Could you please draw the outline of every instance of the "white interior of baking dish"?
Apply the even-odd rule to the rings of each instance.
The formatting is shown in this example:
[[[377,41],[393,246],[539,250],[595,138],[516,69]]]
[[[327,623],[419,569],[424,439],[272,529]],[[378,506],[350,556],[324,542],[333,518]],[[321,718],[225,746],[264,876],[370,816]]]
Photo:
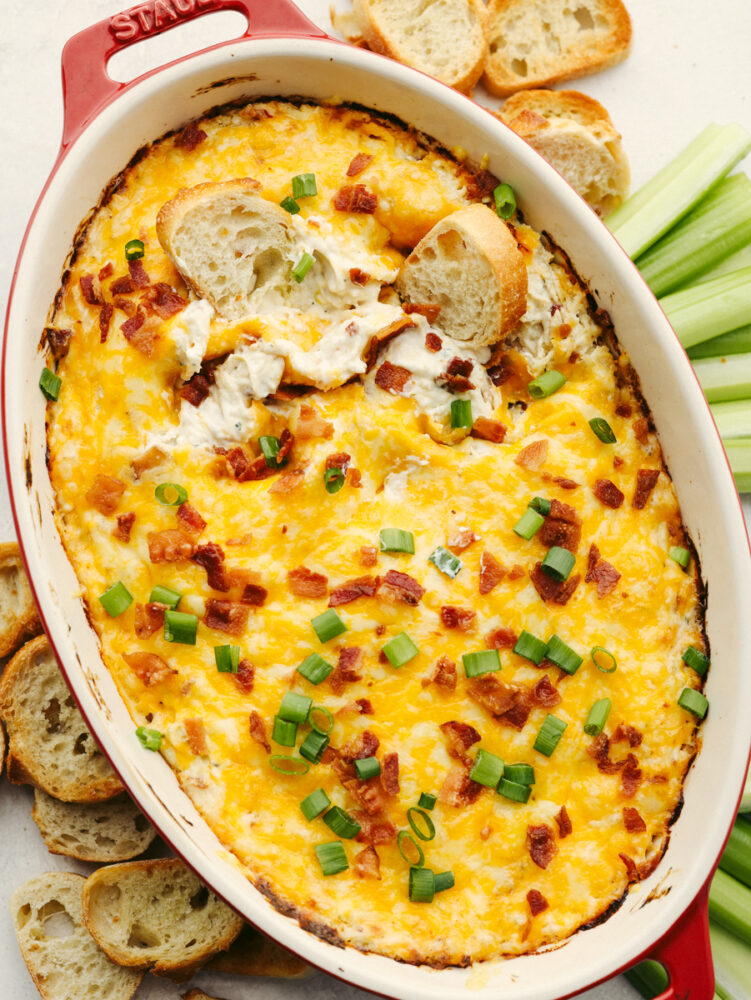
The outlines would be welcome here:
[[[737,803],[751,731],[751,671],[743,670],[743,648],[748,649],[748,599],[751,577],[745,528],[731,477],[706,406],[687,359],[652,296],[600,221],[542,159],[487,112],[427,77],[369,53],[325,41],[266,39],[226,46],[179,63],[137,84],[96,119],[64,160],[35,216],[21,262],[8,322],[4,379],[6,440],[12,492],[22,544],[47,627],[77,697],[97,737],[137,801],[186,860],[242,914],[308,960],[363,987],[410,1000],[453,1000],[466,989],[478,999],[512,991],[515,998],[553,998],[577,991],[610,974],[642,952],[677,920],[698,892],[718,854]],[[711,709],[703,729],[704,747],[687,780],[683,813],[675,826],[668,853],[654,874],[632,890],[622,908],[603,925],[575,936],[563,947],[543,954],[461,970],[433,971],[326,945],[280,914],[247,883],[233,857],[223,849],[182,791],[165,761],[136,744],[131,720],[103,663],[78,595],[79,587],[63,550],[51,514],[53,501],[45,464],[44,400],[37,386],[42,362],[38,343],[77,224],[96,203],[103,187],[143,144],[221,102],[260,95],[303,95],[318,99],[347,99],[398,115],[454,149],[462,146],[476,163],[487,153],[491,170],[514,187],[529,223],[550,233],[571,256],[575,266],[613,318],[618,337],[631,356],[652,409],[687,524],[698,550],[709,587],[708,624],[713,661],[707,689]],[[658,883],[665,892],[641,907]],[[206,90],[216,80],[251,77]],[[26,488],[27,455],[33,485]]]

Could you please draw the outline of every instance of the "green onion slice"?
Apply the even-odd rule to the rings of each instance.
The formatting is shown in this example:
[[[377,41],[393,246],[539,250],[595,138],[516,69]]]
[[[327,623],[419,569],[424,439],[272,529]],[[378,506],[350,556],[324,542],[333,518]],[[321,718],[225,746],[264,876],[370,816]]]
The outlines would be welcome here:
[[[471,403],[471,399],[455,399],[451,401],[450,410],[450,426],[454,429],[471,429],[473,425],[473,421]]]
[[[607,721],[611,708],[611,703],[610,699],[606,698],[597,701],[593,704],[590,710],[586,721],[584,725],[584,731],[587,735],[594,736],[600,735]]]
[[[419,649],[411,639],[405,632],[401,632],[390,640],[382,647],[382,651],[394,668],[398,669],[417,656]]]
[[[436,893],[452,888],[455,884],[455,879],[452,870],[439,873],[435,873],[434,880],[434,885]]]
[[[540,496],[536,496],[529,502],[528,507],[545,517],[549,515],[551,508],[551,501],[548,499]]]
[[[607,444],[611,444],[616,443],[616,437],[609,423],[604,418],[596,417],[589,420],[589,426],[600,441]]]
[[[437,800],[437,796],[431,793],[426,793],[422,792],[418,801],[418,807],[431,811],[435,806]]]
[[[188,498],[188,492],[184,487],[178,484],[168,483],[162,483],[157,486],[155,490],[155,497],[160,504],[167,506],[178,506],[186,502]]]
[[[436,568],[452,579],[457,576],[463,565],[462,560],[451,552],[439,545],[427,558],[436,566]]]
[[[689,565],[691,556],[689,550],[683,547],[678,546],[674,546],[669,549],[668,556],[684,569],[686,569]]]
[[[334,806],[323,815],[323,820],[335,834],[346,839],[351,839],[357,836],[361,829],[361,825],[350,815],[345,810],[338,806]]]
[[[312,704],[312,698],[292,691],[287,691],[283,697],[278,712],[278,714],[281,719],[299,724],[303,724],[307,722]]]
[[[139,239],[133,239],[125,243],[124,251],[125,259],[129,261],[139,259],[144,256],[145,247],[144,242]]]
[[[700,692],[690,687],[685,687],[681,693],[678,700],[678,704],[683,708],[690,712],[700,720],[704,718],[707,712],[709,705],[707,698]]]
[[[710,662],[707,656],[690,644],[682,655],[683,662],[701,676],[704,676],[709,666]]]
[[[468,653],[462,655],[462,660],[466,676],[469,678],[492,672],[501,670],[501,664],[498,650],[492,649]]]
[[[300,259],[293,267],[291,273],[294,280],[298,283],[302,282],[315,261],[314,257],[306,251],[302,255]]]
[[[311,683],[317,685],[323,682],[329,675],[333,669],[333,665],[325,660],[317,653],[312,653],[297,667],[297,671]]]
[[[543,373],[528,384],[528,389],[530,396],[534,399],[541,399],[550,396],[561,388],[566,383],[566,378],[559,372],[555,370],[550,370]]]
[[[164,637],[166,641],[192,645],[196,644],[198,621],[197,615],[166,609],[164,620]]]
[[[406,863],[415,867],[422,867],[424,864],[424,852],[411,833],[407,830],[402,830],[398,833],[397,842],[398,850]],[[405,851],[405,843],[413,854],[415,851],[418,857],[416,861],[409,857]]]
[[[327,492],[332,495],[338,492],[344,485],[346,477],[344,471],[338,467],[331,467],[324,470],[324,485]]]
[[[434,872],[430,869],[422,867],[410,867],[409,878],[409,900],[415,902],[428,903],[432,902],[435,894],[435,879]]]
[[[280,448],[280,442],[279,438],[269,435],[259,436],[259,446],[265,460],[266,466],[272,468],[276,468],[280,467],[286,463],[286,458],[279,462],[278,455]]]
[[[99,600],[103,607],[110,617],[116,617],[123,613],[132,603],[133,598],[125,586],[121,581],[118,581],[99,596]]]
[[[304,197],[311,197],[318,194],[315,173],[303,173],[297,175],[292,178],[292,188],[293,198],[298,199]]]
[[[414,554],[415,550],[414,545],[414,537],[413,533],[402,529],[386,528],[380,530],[379,537],[380,552],[401,552],[410,554]]]
[[[435,827],[430,815],[417,807],[410,807],[407,811],[407,818],[412,830],[417,837],[424,841],[429,841],[434,839],[435,835]]]
[[[51,401],[56,401],[59,396],[59,392],[62,382],[61,378],[45,366],[41,373],[39,381],[39,387],[46,398]]]
[[[510,781],[518,784],[531,785],[535,783],[534,769],[531,765],[524,763],[517,763],[504,766],[504,778]]]
[[[149,603],[157,603],[162,604],[172,610],[177,609],[181,599],[182,595],[178,592],[168,587],[161,585],[156,585],[152,590],[149,597]]]
[[[548,713],[537,735],[534,745],[534,749],[546,756],[550,757],[558,744],[563,733],[567,727],[567,723],[554,715]]]
[[[547,643],[523,629],[513,649],[513,652],[538,666],[545,657],[547,649]]]
[[[325,643],[347,631],[347,627],[338,614],[335,609],[331,608],[314,617],[310,622],[320,642]]]
[[[309,770],[310,766],[306,761],[294,756],[279,754],[272,754],[269,759],[270,766],[279,773],[288,776],[301,776],[306,774]]]
[[[286,720],[277,715],[274,719],[272,734],[272,740],[281,746],[290,747],[294,747],[296,743],[298,726],[297,723]]]
[[[309,719],[310,724],[313,730],[324,735],[330,734],[334,724],[334,718],[332,714],[326,707],[319,705],[313,705],[310,710]],[[316,716],[323,716],[323,721],[319,721]]]
[[[562,582],[566,580],[570,574],[575,564],[575,556],[567,549],[557,546],[552,546],[548,551],[541,563],[542,569],[557,581]]]
[[[534,509],[528,507],[513,527],[513,531],[519,536],[526,540],[530,540],[544,523],[544,517]]]
[[[583,658],[570,647],[558,636],[554,634],[547,643],[546,658],[568,674],[572,675],[576,672],[583,662]]]
[[[515,213],[517,207],[515,195],[513,188],[506,183],[501,183],[494,189],[493,194],[495,205],[495,210],[498,216],[504,220],[510,219]]]
[[[476,754],[472,768],[469,775],[470,779],[487,787],[496,788],[504,773],[504,763],[501,758],[480,748]]]
[[[238,673],[241,649],[239,646],[227,645],[219,645],[214,647],[215,660],[217,672]]]
[[[526,803],[530,797],[531,791],[531,785],[513,781],[504,777],[498,782],[497,791],[500,796],[513,801],[521,803]]]
[[[135,731],[137,737],[143,748],[153,751],[159,751],[164,737],[160,731],[142,726],[138,726]]]
[[[341,841],[335,841],[316,845],[313,847],[324,876],[331,876],[346,870],[349,866],[345,849]]]
[[[287,196],[280,202],[280,206],[292,215],[296,214],[300,212],[300,206],[291,196]]]
[[[360,759],[354,761],[354,765],[359,779],[364,781],[381,774],[381,766],[377,757],[373,756]]]
[[[319,763],[324,752],[329,744],[329,737],[315,730],[311,730],[307,735],[301,744],[299,752],[304,758],[312,763]]]
[[[300,808],[307,821],[311,821],[327,809],[331,804],[328,795],[321,787],[310,794],[300,802]]]
[[[612,673],[616,671],[617,667],[617,662],[616,658],[611,652],[600,646],[594,646],[591,651],[591,659],[599,671],[606,673]]]

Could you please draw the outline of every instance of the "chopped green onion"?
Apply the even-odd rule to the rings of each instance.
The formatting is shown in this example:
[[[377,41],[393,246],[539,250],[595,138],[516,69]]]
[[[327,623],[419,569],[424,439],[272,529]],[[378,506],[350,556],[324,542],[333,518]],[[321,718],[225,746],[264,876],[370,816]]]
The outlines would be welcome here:
[[[452,579],[456,577],[461,569],[463,564],[461,559],[443,547],[439,546],[429,555],[428,559],[436,566],[436,568]]]
[[[526,803],[530,797],[531,791],[531,786],[527,784],[512,781],[504,776],[499,782],[497,788],[497,793],[504,798],[521,803]]]
[[[306,251],[292,269],[291,274],[294,280],[299,283],[303,281],[308,272],[313,265],[315,261],[314,257]]]
[[[407,811],[407,819],[415,835],[423,841],[429,841],[434,839],[435,835],[435,827],[431,818],[427,813],[417,807],[410,807]]]
[[[545,657],[547,649],[547,643],[541,640],[523,629],[513,649],[513,652],[539,666],[542,661]]]
[[[380,552],[402,552],[410,554],[414,554],[415,550],[414,545],[414,533],[401,529],[386,528],[380,530],[379,537]]]
[[[164,737],[160,731],[142,726],[136,728],[136,735],[139,741],[144,748],[153,751],[159,751]]]
[[[552,369],[543,373],[528,383],[528,391],[530,396],[534,399],[540,399],[548,397],[560,389],[566,382],[565,376],[556,370]]]
[[[130,605],[134,599],[122,582],[118,581],[110,587],[98,597],[100,602],[110,617],[116,617],[123,613]]]
[[[285,457],[279,463],[278,456],[280,448],[280,441],[278,437],[267,435],[259,437],[259,446],[265,460],[266,466],[275,469],[287,463]]]
[[[323,706],[317,705],[313,705],[310,711],[309,720],[311,726],[315,731],[325,735],[330,734],[334,724],[334,718],[331,712]],[[316,716],[320,714],[324,717],[325,722],[317,721]]]
[[[323,820],[335,834],[346,839],[351,839],[357,836],[361,829],[361,825],[350,815],[345,810],[338,806],[334,806],[323,815]]]
[[[124,251],[125,259],[129,261],[139,259],[143,257],[145,248],[144,242],[139,239],[133,239],[125,243]]]
[[[495,210],[498,216],[504,220],[510,219],[516,211],[516,200],[514,191],[512,187],[505,183],[501,183],[494,189],[493,194],[495,205]]]
[[[751,291],[751,267],[746,267],[735,272],[679,290],[662,298],[660,303],[683,346],[689,348],[715,337],[726,334],[748,324],[748,304]]]
[[[572,675],[576,672],[583,662],[583,658],[564,642],[560,638],[556,633],[549,640],[547,645],[546,658],[568,674]]]
[[[324,876],[331,876],[339,873],[349,868],[346,852],[343,844],[339,841],[335,841],[316,845],[314,847],[317,858]]]
[[[186,502],[188,498],[188,492],[184,487],[178,484],[168,483],[162,483],[157,486],[155,490],[155,497],[160,504],[167,506],[178,506]]]
[[[314,617],[310,622],[320,642],[325,643],[347,631],[347,627],[338,614],[335,609],[331,608]]]
[[[330,741],[328,736],[312,729],[306,736],[301,745],[299,751],[301,756],[312,763],[319,763],[324,752],[328,746]]]
[[[338,492],[344,485],[346,478],[344,471],[338,467],[331,467],[324,470],[324,485],[327,492],[332,495]]]
[[[269,762],[271,767],[278,772],[286,776],[303,776],[309,771],[310,766],[306,761],[294,756],[279,754],[272,754],[269,758]]]
[[[395,636],[383,646],[382,651],[394,668],[398,669],[417,656],[419,649],[405,632],[401,632]]]
[[[567,727],[567,723],[554,715],[548,713],[537,735],[534,745],[534,749],[546,756],[550,757],[558,744],[563,733]]]
[[[329,675],[333,669],[333,665],[325,660],[317,653],[312,653],[297,667],[297,671],[311,683],[317,685],[323,682]]]
[[[359,779],[364,781],[381,774],[381,766],[377,757],[373,756],[360,759],[354,761],[354,765]]]
[[[682,655],[682,660],[700,676],[704,676],[709,666],[709,660],[707,656],[692,645],[689,645]]]
[[[227,645],[214,646],[215,661],[218,672],[234,673],[238,673],[241,649],[239,646]]]
[[[418,807],[431,811],[435,806],[437,799],[436,795],[429,793],[421,793],[418,802]]]
[[[551,506],[551,501],[548,499],[540,496],[536,496],[529,502],[528,507],[540,514],[546,517],[550,514]]]
[[[178,592],[168,587],[161,585],[157,585],[152,590],[149,597],[149,603],[157,603],[162,604],[172,610],[177,609],[181,599],[182,595]]]
[[[487,787],[496,788],[504,773],[504,763],[501,758],[480,748],[476,755],[469,775],[470,779]]]
[[[287,691],[283,697],[278,712],[279,718],[298,724],[303,724],[307,722],[312,704],[312,698],[292,691]]]
[[[590,656],[597,669],[605,673],[612,673],[616,671],[617,667],[617,662],[616,658],[611,652],[600,646],[594,646],[591,651]]]
[[[690,712],[700,720],[704,718],[707,712],[709,705],[707,698],[700,692],[690,687],[685,687],[681,693],[678,700],[678,705]]]
[[[422,867],[411,867],[409,874],[409,899],[413,902],[428,903],[432,902],[435,894],[435,879],[434,872],[430,869]]]
[[[51,401],[56,401],[59,396],[59,392],[62,381],[60,377],[54,373],[49,368],[44,367],[40,376],[39,383],[39,387],[46,398]]]
[[[598,736],[602,731],[607,721],[611,708],[611,703],[610,699],[606,698],[594,702],[590,710],[586,721],[583,728],[586,734],[592,736]]]
[[[397,840],[398,849],[404,861],[413,866],[421,868],[424,864],[424,852],[411,833],[407,830],[402,830],[398,833]],[[417,860],[415,861],[408,857],[403,845],[408,842],[417,853]]]
[[[521,517],[513,527],[513,531],[519,536],[526,540],[530,540],[544,523],[544,517],[529,506],[524,512]]]
[[[298,726],[297,723],[286,720],[277,715],[274,719],[272,734],[272,740],[282,746],[289,747],[294,747],[296,743]]]
[[[434,877],[434,887],[436,893],[452,888],[455,884],[455,880],[453,871],[449,870],[441,873],[436,873]]]
[[[483,650],[462,655],[462,660],[466,676],[470,678],[501,670],[501,664],[498,650],[491,649],[489,650]]]
[[[596,417],[589,420],[589,425],[593,432],[600,441],[607,444],[616,443],[616,437],[608,421],[600,417]]]
[[[280,202],[280,206],[292,215],[296,214],[300,212],[300,205],[291,197],[287,196]]]
[[[710,403],[726,402],[751,397],[751,353],[738,353],[725,357],[707,357],[693,362],[694,369],[706,397]]]
[[[292,178],[292,194],[295,199],[314,196],[318,194],[315,173],[303,173],[297,175]]]
[[[690,552],[685,548],[678,546],[674,546],[669,549],[668,554],[670,558],[683,568],[687,568],[690,562]]]
[[[320,788],[310,794],[300,802],[300,808],[306,820],[311,821],[319,815],[331,805],[330,800],[324,789]]]
[[[541,563],[542,569],[552,577],[560,582],[565,581],[568,577],[575,564],[575,556],[567,549],[557,546],[552,546],[548,551]]]
[[[166,641],[192,645],[196,644],[198,621],[197,615],[166,609],[164,620],[164,637]]]
[[[517,764],[506,765],[504,769],[504,778],[512,782],[520,784],[531,785],[535,783],[534,769],[531,765],[524,763],[515,763]]]
[[[451,401],[450,412],[450,426],[454,429],[471,429],[473,425],[472,411],[470,399],[455,399]]]

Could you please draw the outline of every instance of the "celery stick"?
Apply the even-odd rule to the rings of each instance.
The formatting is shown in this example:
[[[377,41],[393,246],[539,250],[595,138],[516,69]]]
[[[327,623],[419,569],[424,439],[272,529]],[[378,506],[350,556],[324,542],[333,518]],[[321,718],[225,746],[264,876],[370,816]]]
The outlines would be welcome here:
[[[730,355],[726,357],[707,358],[694,361],[694,369],[707,399],[710,403],[751,397],[751,353]]]
[[[651,180],[627,200],[607,218],[607,223],[616,238],[632,258],[641,254],[681,218],[726,174],[751,150],[751,135],[737,123],[722,126],[711,123],[674,159]]]
[[[638,268],[654,293],[658,297],[694,281],[702,274],[751,242],[751,181],[743,174],[736,174],[722,180],[677,224],[635,261]]]
[[[687,353],[692,360],[710,357],[720,357],[742,353],[751,352],[751,325],[747,325],[720,336],[707,340],[688,348]]]
[[[669,978],[665,969],[659,962],[652,960],[647,960],[639,963],[624,973],[627,979],[647,1000],[651,1000],[667,990],[669,984]]]
[[[713,921],[710,921],[710,936],[716,981],[715,990],[722,1000],[751,1000],[751,953],[748,948],[741,940]]]
[[[710,270],[702,274],[700,281],[708,280],[721,275],[733,272],[742,268],[751,266],[751,245],[748,245],[725,259],[719,264]]]
[[[709,896],[709,914],[711,919],[737,936],[748,945],[751,945],[751,890],[719,868],[712,879]]]
[[[720,867],[727,873],[751,888],[751,824],[744,819],[738,817],[731,831],[730,837],[720,860]],[[751,963],[751,954],[748,959]]]
[[[748,323],[751,312],[751,268],[746,268],[710,281],[696,284],[661,298],[660,303],[684,347],[688,348],[705,340],[730,332]]]
[[[751,493],[751,438],[737,437],[739,438],[729,438],[722,440],[733,472],[737,489],[742,493]],[[748,799],[744,809],[751,809],[751,781],[747,786]]]
[[[739,438],[751,438],[751,400],[743,399],[711,404],[711,409],[724,444],[727,446],[729,440]]]

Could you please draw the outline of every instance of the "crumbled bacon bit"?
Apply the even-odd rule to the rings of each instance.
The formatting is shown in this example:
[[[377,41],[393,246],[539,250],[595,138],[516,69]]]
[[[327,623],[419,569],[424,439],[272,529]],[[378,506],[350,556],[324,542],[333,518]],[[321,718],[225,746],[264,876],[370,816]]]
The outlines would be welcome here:
[[[616,509],[620,507],[624,499],[624,495],[616,485],[611,481],[607,479],[597,479],[592,489],[594,494],[601,503],[612,509]]]
[[[337,665],[331,673],[328,679],[333,692],[338,695],[342,693],[347,684],[356,682],[362,679],[362,675],[358,671],[362,662],[362,649],[358,647],[342,647],[339,652],[339,657]]]
[[[141,353],[148,357],[152,355],[156,337],[152,330],[144,328],[145,315],[143,310],[139,307],[135,315],[126,320],[120,327],[121,331],[130,344]]]
[[[384,361],[377,371],[375,377],[375,384],[379,386],[383,390],[398,394],[402,392],[406,383],[411,377],[411,373],[408,369],[401,366],[394,365],[388,361]]]
[[[203,721],[199,718],[188,718],[184,720],[184,725],[190,750],[196,756],[205,755],[208,751],[206,740],[206,733]]]
[[[140,258],[128,261],[129,274],[137,288],[146,288],[150,283],[149,277],[145,270],[142,260]]]
[[[131,317],[135,315],[138,307],[135,301],[122,296],[118,296],[113,299],[113,306],[122,312],[127,316]]]
[[[514,460],[516,464],[529,470],[536,471],[540,469],[544,463],[547,457],[549,448],[549,441],[546,439],[541,439],[533,442],[523,448],[518,454]]]
[[[446,370],[435,379],[436,384],[443,387],[452,394],[467,392],[475,388],[474,384],[468,379],[474,367],[473,360],[460,358],[455,356],[449,363]]]
[[[382,763],[382,767],[380,779],[383,790],[390,796],[397,796],[400,790],[399,777],[399,762],[398,753],[391,752],[384,755]]]
[[[639,417],[634,422],[633,428],[635,436],[641,444],[646,444],[648,440],[649,428],[649,421],[644,417]]]
[[[543,894],[538,889],[532,889],[527,892],[526,896],[532,917],[535,916],[547,909],[549,905]]]
[[[132,528],[136,518],[134,511],[117,515],[117,522],[112,534],[116,539],[125,543],[129,543]]]
[[[250,713],[249,720],[249,730],[251,738],[263,747],[268,752],[272,751],[266,733],[266,729],[264,721],[258,712],[254,710]]]
[[[84,274],[79,280],[80,289],[85,300],[89,305],[96,306],[100,306],[104,304],[101,287],[96,277],[92,274]]]
[[[164,614],[166,606],[157,602],[151,602],[144,605],[137,603],[135,607],[134,626],[135,634],[140,638],[146,638],[162,628],[164,623]]]
[[[639,879],[639,874],[637,865],[631,857],[623,853],[619,853],[619,857],[623,862],[626,868],[629,881],[635,881]]]
[[[359,561],[361,566],[368,567],[373,567],[377,565],[378,559],[378,552],[375,546],[360,546]]]
[[[147,688],[163,682],[178,672],[171,668],[159,655],[148,652],[140,651],[132,653],[124,653],[123,658],[128,664],[139,679]]]
[[[346,185],[339,189],[332,200],[336,210],[364,214],[373,214],[377,208],[378,200],[377,195],[370,191],[365,185],[359,184],[353,186]]]
[[[421,687],[427,687],[430,683],[434,683],[443,688],[450,691],[455,691],[457,679],[456,663],[443,654],[439,658],[428,673],[421,680]]]
[[[631,503],[632,508],[641,510],[645,507],[657,482],[660,474],[660,470],[654,469],[640,469],[637,471],[635,491]]]
[[[474,803],[482,792],[483,786],[469,778],[469,770],[462,764],[457,764],[450,769],[437,796],[439,801],[457,807],[462,807]]]
[[[492,673],[473,678],[468,682],[467,692],[472,699],[488,710],[498,722],[509,725],[520,731],[525,725],[532,707],[532,697],[527,689],[504,684]]]
[[[436,353],[440,351],[442,346],[442,342],[439,336],[433,332],[427,332],[425,339],[425,346],[427,350],[433,353]]]
[[[564,804],[554,818],[559,830],[559,838],[563,839],[573,832],[573,827],[565,806]]]
[[[646,832],[646,823],[636,808],[627,806],[622,809],[624,825],[627,831],[631,833],[637,833]]]
[[[501,422],[491,419],[483,417],[479,417],[474,420],[470,436],[495,443],[500,443],[504,441],[507,430],[506,426]]]
[[[549,546],[559,546],[567,549],[575,554],[581,539],[581,520],[575,508],[554,498],[551,502],[551,508],[540,530],[539,537],[543,544]]]
[[[100,343],[105,343],[108,335],[114,311],[114,306],[110,303],[105,303],[100,309],[99,317],[100,339]]]
[[[608,562],[601,558],[598,547],[592,543],[588,555],[588,561],[585,582],[595,582],[597,587],[597,597],[601,599],[613,591],[622,575]]]
[[[486,648],[495,649],[513,648],[518,640],[517,634],[511,629],[504,627],[500,627],[488,633],[485,637]]]
[[[260,584],[253,582],[247,582],[244,586],[240,598],[240,602],[247,605],[255,607],[260,607],[264,605],[268,595],[268,590]]]
[[[360,698],[353,701],[348,702],[336,711],[336,715],[356,714],[363,715],[374,715],[373,706],[369,699]]]
[[[351,161],[347,169],[346,174],[347,177],[353,177],[358,175],[364,171],[373,160],[373,155],[358,152]]]
[[[206,626],[213,629],[237,636],[241,635],[246,626],[249,613],[249,607],[239,602],[210,598],[206,603],[206,614],[204,620]]]
[[[190,559],[195,551],[193,539],[180,529],[166,529],[161,531],[149,533],[147,539],[150,561],[154,563],[167,563]]]
[[[528,850],[533,861],[539,868],[546,869],[557,852],[557,848],[554,841],[553,830],[545,824],[528,825],[526,841]]]
[[[207,524],[205,520],[200,514],[188,501],[178,506],[176,514],[177,520],[181,527],[188,531],[199,535],[205,528]]]
[[[517,563],[512,565],[512,566],[508,572],[508,577],[509,581],[513,581],[521,579],[526,576],[526,571],[522,565]]]
[[[441,311],[442,306],[426,303],[404,303],[402,309],[407,315],[416,314],[424,316],[430,325],[435,323]],[[439,337],[435,333],[430,333],[426,336],[426,346],[429,350],[434,351],[440,350],[442,343]],[[438,341],[438,347],[430,346],[427,341],[430,336],[435,337]],[[431,341],[432,345],[436,341]]]
[[[287,470],[272,483],[267,491],[271,494],[286,494],[297,488],[303,482],[305,475],[305,466],[298,466],[298,467]]]
[[[340,751],[340,755],[342,759],[350,763],[355,760],[368,758],[375,755],[379,747],[380,743],[378,737],[370,731],[366,729],[343,746]]]
[[[370,279],[370,275],[367,272],[355,267],[349,269],[350,282],[359,286],[363,286],[367,284]]]
[[[468,177],[466,187],[468,197],[472,200],[481,200],[491,195],[500,182],[496,176],[486,169],[482,169]]]
[[[113,296],[126,295],[131,294],[135,291],[136,287],[135,283],[129,275],[124,275],[114,280],[109,287],[110,292]]]
[[[496,363],[487,367],[487,373],[492,383],[496,386],[501,386],[516,374],[516,370],[513,364],[507,355],[501,355]]]
[[[98,474],[95,478],[92,487],[86,492],[86,500],[103,515],[110,516],[116,511],[127,485],[120,480],[106,475]]]
[[[48,344],[53,355],[56,360],[60,360],[67,356],[72,336],[72,330],[52,327],[45,327],[44,334]]]
[[[642,772],[638,765],[638,759],[632,754],[628,754],[621,772],[621,783],[623,794],[627,797],[633,797],[642,782]]]
[[[340,452],[327,457],[325,461],[325,469],[337,468],[346,473],[351,461],[351,457],[348,453]]]
[[[207,376],[200,372],[193,375],[180,389],[180,396],[192,405],[198,407],[208,397],[210,390],[211,382]]]
[[[587,752],[596,762],[598,770],[602,773],[607,774],[614,774],[620,771],[623,767],[626,761],[612,761],[609,756],[610,741],[605,733],[601,733],[595,737],[587,748]]]
[[[249,693],[253,690],[255,678],[255,670],[254,666],[250,660],[244,658],[239,661],[237,672],[230,675],[238,688],[243,693]]]
[[[387,843],[396,839],[397,832],[395,826],[386,812],[380,809],[369,811],[357,809],[352,811],[353,818],[360,824],[361,828],[355,839],[359,842],[374,844]],[[369,795],[367,799],[375,804],[375,795]]]
[[[643,736],[639,730],[627,724],[619,724],[613,733],[611,738],[611,742],[615,742],[624,741],[629,743],[630,747],[634,748],[640,746],[643,740]]]
[[[365,575],[348,581],[330,590],[329,607],[335,607],[350,603],[362,596],[373,597],[376,593],[380,583],[379,578]]]
[[[225,556],[223,550],[217,543],[211,542],[196,547],[192,560],[206,570],[208,584],[212,589],[225,592],[229,589],[230,585],[224,565]]]
[[[479,582],[479,594],[485,595],[491,592],[502,580],[506,573],[505,567],[489,552],[483,551],[480,559]]]
[[[448,537],[447,542],[447,547],[456,554],[460,553],[470,546],[474,542],[480,538],[473,530],[466,528],[459,528]]]
[[[334,432],[334,425],[324,420],[311,404],[301,403],[295,430],[296,436],[299,440],[306,440],[316,438],[330,439]]]
[[[198,127],[197,123],[194,121],[189,123],[186,127],[179,132],[175,139],[175,146],[189,151],[193,150],[207,138],[207,133]]]
[[[476,623],[476,612],[471,609],[447,605],[442,605],[440,612],[441,622],[446,628],[455,629],[466,632],[474,630]]]
[[[619,468],[625,464],[624,459],[617,455],[613,456],[613,466],[615,469]]]
[[[542,569],[542,564],[538,561],[530,573],[530,577],[537,592],[543,601],[549,601],[561,605],[565,605],[576,589],[581,579],[580,575],[576,574],[565,581],[557,581]]]
[[[380,862],[379,857],[375,849],[371,844],[355,855],[353,862],[353,869],[356,876],[360,878],[380,880]]]
[[[536,703],[544,707],[553,707],[560,703],[561,696],[546,674],[536,683],[532,689],[532,697]]]
[[[570,478],[558,476],[554,476],[552,480],[554,482],[563,489],[569,490],[573,490],[578,488],[580,484]]]
[[[389,569],[383,579],[381,593],[389,598],[414,606],[419,603],[425,592],[424,588],[413,578],[405,573],[391,569]]]
[[[112,262],[108,262],[101,267],[99,271],[97,276],[99,281],[101,282],[105,280],[111,276],[114,270],[114,266]]]
[[[465,762],[472,761],[466,752],[470,747],[481,740],[481,735],[472,725],[454,720],[450,720],[439,726],[446,740],[447,750],[450,757]]]
[[[629,418],[632,414],[632,408],[630,404],[626,403],[618,403],[615,408],[615,413],[619,416],[625,418]]]
[[[250,460],[243,448],[238,446],[227,453],[227,459],[232,469],[235,479],[239,482],[255,481],[267,478],[275,473],[275,469],[267,465],[264,455],[262,455]]]
[[[321,598],[327,596],[328,590],[328,578],[323,574],[312,571],[304,566],[298,566],[287,573],[289,590],[296,596],[307,598]]]
[[[168,284],[161,281],[150,287],[143,299],[160,318],[167,319],[186,308],[189,303]]]

